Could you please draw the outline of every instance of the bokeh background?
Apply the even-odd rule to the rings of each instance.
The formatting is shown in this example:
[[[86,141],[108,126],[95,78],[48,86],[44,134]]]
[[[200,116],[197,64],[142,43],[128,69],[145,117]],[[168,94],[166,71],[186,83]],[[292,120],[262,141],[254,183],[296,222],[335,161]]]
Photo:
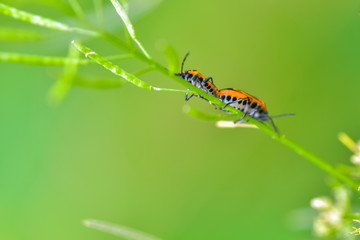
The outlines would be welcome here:
[[[314,239],[311,229],[313,211],[309,210],[309,202],[314,197],[332,193],[326,184],[326,174],[303,158],[256,129],[220,129],[215,127],[215,123],[198,120],[183,113],[184,95],[179,93],[149,92],[129,84],[119,89],[99,90],[74,87],[60,105],[52,106],[45,98],[63,68],[0,63],[0,239],[30,239],[45,240],[81,239],[94,240],[117,239],[113,236],[86,228],[82,224],[83,219],[94,218],[124,225],[150,233],[166,240],[219,239]],[[131,14],[139,39],[154,58],[167,64],[160,47],[165,41],[173,45],[182,59],[187,51],[191,52],[185,68],[199,70],[206,76],[212,76],[219,88],[233,87],[242,89],[265,100],[271,114],[294,112],[296,116],[275,120],[280,131],[299,142],[333,164],[349,163],[350,152],[337,141],[337,134],[342,130],[356,139],[360,139],[360,111],[359,107],[360,71],[360,5],[358,1],[271,0],[242,1],[167,0],[161,1],[129,0]],[[54,39],[32,42],[0,42],[0,51],[57,56],[66,56],[69,42],[78,35],[62,33]],[[64,12],[55,8],[61,1],[30,1],[1,1],[25,10],[77,26]],[[109,1],[104,1],[107,29],[122,37],[122,23]],[[180,85],[157,72],[142,75],[142,79],[160,87],[185,89]],[[53,34],[60,34],[51,30],[46,30],[0,15],[0,26],[33,29]],[[91,40],[83,43],[104,55],[119,54],[119,50],[102,41]],[[108,77],[112,75],[98,65],[80,68],[82,73]],[[135,60],[116,61],[121,66],[130,71],[138,70],[144,65]],[[200,99],[192,99],[189,104],[204,111],[213,112],[213,107]],[[90,19],[94,19],[92,1],[79,1]]]

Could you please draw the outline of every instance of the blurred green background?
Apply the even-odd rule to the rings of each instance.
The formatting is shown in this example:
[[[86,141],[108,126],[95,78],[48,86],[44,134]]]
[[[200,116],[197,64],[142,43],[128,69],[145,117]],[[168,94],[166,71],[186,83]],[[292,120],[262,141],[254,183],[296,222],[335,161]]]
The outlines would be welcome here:
[[[183,94],[149,92],[129,84],[116,90],[96,90],[74,87],[61,105],[53,107],[47,103],[46,97],[62,68],[20,65],[0,63],[0,134],[0,239],[28,239],[47,240],[82,239],[93,240],[117,239],[113,236],[86,228],[81,224],[82,219],[93,218],[124,225],[150,233],[166,240],[231,239],[313,239],[311,228],[312,210],[304,221],[300,209],[307,211],[311,198],[331,193],[326,184],[326,174],[292,151],[256,129],[217,129],[214,122],[206,122],[191,118],[181,111],[185,104]],[[190,50],[185,69],[199,69],[206,76],[212,76],[219,88],[233,87],[242,89],[265,100],[270,114],[294,112],[298,116],[279,119],[275,121],[280,131],[299,142],[333,164],[349,162],[350,152],[337,141],[338,132],[343,131],[356,139],[360,138],[359,90],[360,86],[360,6],[358,1],[264,1],[243,1],[167,0],[162,1],[130,0],[130,14],[138,15],[134,22],[138,37],[153,57],[166,65],[166,61],[159,47],[165,40],[174,46],[181,58]],[[61,34],[56,39],[36,42],[0,42],[0,51],[57,56],[66,56],[69,42],[77,35]],[[56,9],[53,1],[2,1],[24,10],[75,25],[65,13]],[[143,80],[160,87],[184,89],[184,87],[156,72],[142,76]],[[122,37],[122,23],[109,1],[105,1],[108,29]],[[118,54],[122,52],[103,41],[85,41],[84,44],[105,55]],[[0,16],[0,27],[27,28],[57,34],[4,16]],[[98,65],[80,68],[82,73],[109,77],[111,74]],[[192,99],[188,104],[212,113],[214,108],[200,99]],[[143,64],[135,60],[116,62],[128,70],[139,70]],[[88,13],[93,11],[92,1],[82,0],[81,4]],[[156,5],[150,12],[146,9]]]

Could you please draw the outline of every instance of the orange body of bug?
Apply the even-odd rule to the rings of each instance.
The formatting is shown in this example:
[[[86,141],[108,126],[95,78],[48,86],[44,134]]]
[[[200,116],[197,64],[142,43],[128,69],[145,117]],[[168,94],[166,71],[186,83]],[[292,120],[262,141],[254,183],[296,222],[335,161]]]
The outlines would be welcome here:
[[[220,90],[218,98],[225,103],[226,103],[225,107],[229,105],[240,110],[245,114],[243,118],[234,123],[239,123],[245,121],[244,118],[247,114],[248,115],[259,121],[270,120],[274,130],[278,135],[279,133],[272,119],[275,117],[292,116],[296,114],[285,114],[274,116],[269,116],[267,111],[266,106],[264,101],[253,96],[240,90],[232,88],[227,88],[229,89],[224,89]],[[222,110],[228,112],[223,107]]]
[[[267,114],[266,106],[264,101],[244,92],[240,90],[232,88],[227,88],[229,89],[223,89],[219,91],[219,99],[229,105],[240,110],[250,116],[258,120],[268,120],[269,118]]]
[[[218,90],[214,83],[212,77],[205,78],[198,70],[193,70],[183,71],[184,62],[189,54],[188,52],[184,58],[181,67],[181,72],[176,74],[198,88],[199,88],[219,99],[226,104],[221,110],[228,112],[225,107],[229,105],[242,111],[244,114],[243,118],[234,123],[239,123],[245,121],[244,116],[248,115],[257,120],[260,121],[270,120],[275,132],[279,133],[271,117],[278,117],[294,115],[295,114],[285,114],[269,117],[264,101],[253,96],[238,89],[230,88]],[[187,92],[184,100],[188,101],[191,97],[199,95],[192,94],[189,98]],[[207,101],[204,97],[199,96]]]

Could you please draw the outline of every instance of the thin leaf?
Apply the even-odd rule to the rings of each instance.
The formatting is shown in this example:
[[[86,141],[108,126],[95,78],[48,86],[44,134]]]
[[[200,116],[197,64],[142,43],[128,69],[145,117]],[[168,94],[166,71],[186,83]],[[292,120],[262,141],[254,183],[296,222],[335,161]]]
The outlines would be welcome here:
[[[16,5],[21,7],[28,6],[42,8],[46,7],[50,7],[54,9],[62,11],[63,13],[67,15],[74,16],[74,14],[72,10],[69,6],[69,5],[62,1],[56,0],[45,0],[47,1],[41,0],[30,0],[32,1],[26,0],[16,0]],[[15,2],[14,0],[2,0],[1,2],[5,3],[6,4],[11,4]]]
[[[357,154],[359,153],[359,149],[357,145],[353,139],[349,137],[346,133],[345,133],[342,132],[338,134],[338,138],[340,142],[341,142],[350,150],[354,153]]]
[[[74,78],[73,84],[74,86],[78,86],[83,87],[97,89],[110,89],[119,88],[123,86],[127,83],[129,83],[125,80],[120,79],[106,79],[100,78],[82,77],[78,76]]]
[[[165,43],[163,47],[163,51],[168,61],[168,68],[170,73],[175,73],[179,70],[180,66],[179,59],[178,55],[175,49],[170,45],[166,43]]]
[[[235,114],[226,114],[228,115],[215,114],[205,113],[198,110],[188,105],[185,105],[183,108],[184,113],[185,113],[191,116],[202,120],[213,121],[220,120],[226,118],[237,116],[239,115]]]
[[[37,15],[26,12],[9,6],[2,3],[0,3],[0,13],[13,18],[39,26],[51,29],[70,32],[75,32],[83,34],[91,35],[95,36],[100,35],[96,32],[87,30],[79,28],[71,27],[67,25],[54,20]]]
[[[62,57],[42,56],[32,55],[13,53],[0,52],[0,62],[5,62],[21,64],[35,65],[52,66],[59,66],[69,64],[74,64],[85,65],[92,64],[95,62],[94,61],[87,59],[73,59],[66,57]],[[125,54],[123,55],[118,55],[106,57],[106,59],[111,60],[120,60],[130,58],[133,56],[129,54]]]
[[[3,41],[12,41],[10,42],[19,41],[34,41],[41,40],[47,38],[49,38],[49,35],[45,35],[41,34],[37,31],[30,30],[26,29],[18,29],[4,28],[0,28],[0,40]]]
[[[82,21],[86,19],[85,16],[83,9],[82,10],[81,6],[77,0],[68,0],[68,2],[71,7],[75,13],[78,18],[78,19],[82,20]]]
[[[95,11],[97,21],[99,26],[102,27],[103,27],[104,23],[103,7],[103,3],[102,0],[93,0],[93,3]]]
[[[63,57],[40,56],[14,53],[12,53],[0,52],[0,62],[5,62],[21,64],[36,65],[56,66],[70,64],[79,64],[83,65],[92,63],[92,62],[86,59],[74,59]]]
[[[160,238],[151,235],[147,233],[142,232],[138,230],[132,229],[128,227],[120,225],[117,225],[97,220],[92,220],[88,219],[90,220],[84,220],[83,224],[87,227],[94,229],[114,235],[120,237],[130,240],[160,240]]]
[[[188,91],[173,89],[160,88],[152,86],[149,84],[139,79],[135,76],[134,75],[127,72],[118,66],[107,60],[104,57],[90,49],[77,42],[73,41],[74,46],[81,52],[96,62],[100,65],[112,72],[114,74],[128,81],[138,87],[141,88],[149,90],[162,91],[181,92],[183,93]]]
[[[135,31],[133,25],[132,25],[127,13],[127,4],[121,3],[117,0],[111,0],[111,1],[117,12],[123,21],[130,36],[144,54],[148,59],[151,59],[150,55],[147,52],[138,40],[136,36]]]
[[[61,102],[67,94],[70,89],[72,85],[73,79],[75,77],[78,67],[78,66],[77,62],[70,62],[66,64],[65,64],[63,73],[58,80],[50,90],[48,95],[48,99],[49,99],[51,103],[53,103],[57,104]],[[71,46],[70,44],[68,57],[71,59],[78,59],[80,54],[79,53],[72,44]]]

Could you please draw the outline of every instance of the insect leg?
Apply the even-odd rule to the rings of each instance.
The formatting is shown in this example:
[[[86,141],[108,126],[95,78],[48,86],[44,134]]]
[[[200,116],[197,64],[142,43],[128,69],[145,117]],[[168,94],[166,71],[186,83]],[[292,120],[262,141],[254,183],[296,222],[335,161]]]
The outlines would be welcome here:
[[[271,117],[269,117],[269,119],[275,132],[277,133],[278,136],[279,134],[279,133]]]
[[[188,95],[189,95],[188,91],[185,95],[185,101],[187,101],[191,99],[195,94],[191,94],[189,98]],[[188,88],[187,90],[189,90]]]

